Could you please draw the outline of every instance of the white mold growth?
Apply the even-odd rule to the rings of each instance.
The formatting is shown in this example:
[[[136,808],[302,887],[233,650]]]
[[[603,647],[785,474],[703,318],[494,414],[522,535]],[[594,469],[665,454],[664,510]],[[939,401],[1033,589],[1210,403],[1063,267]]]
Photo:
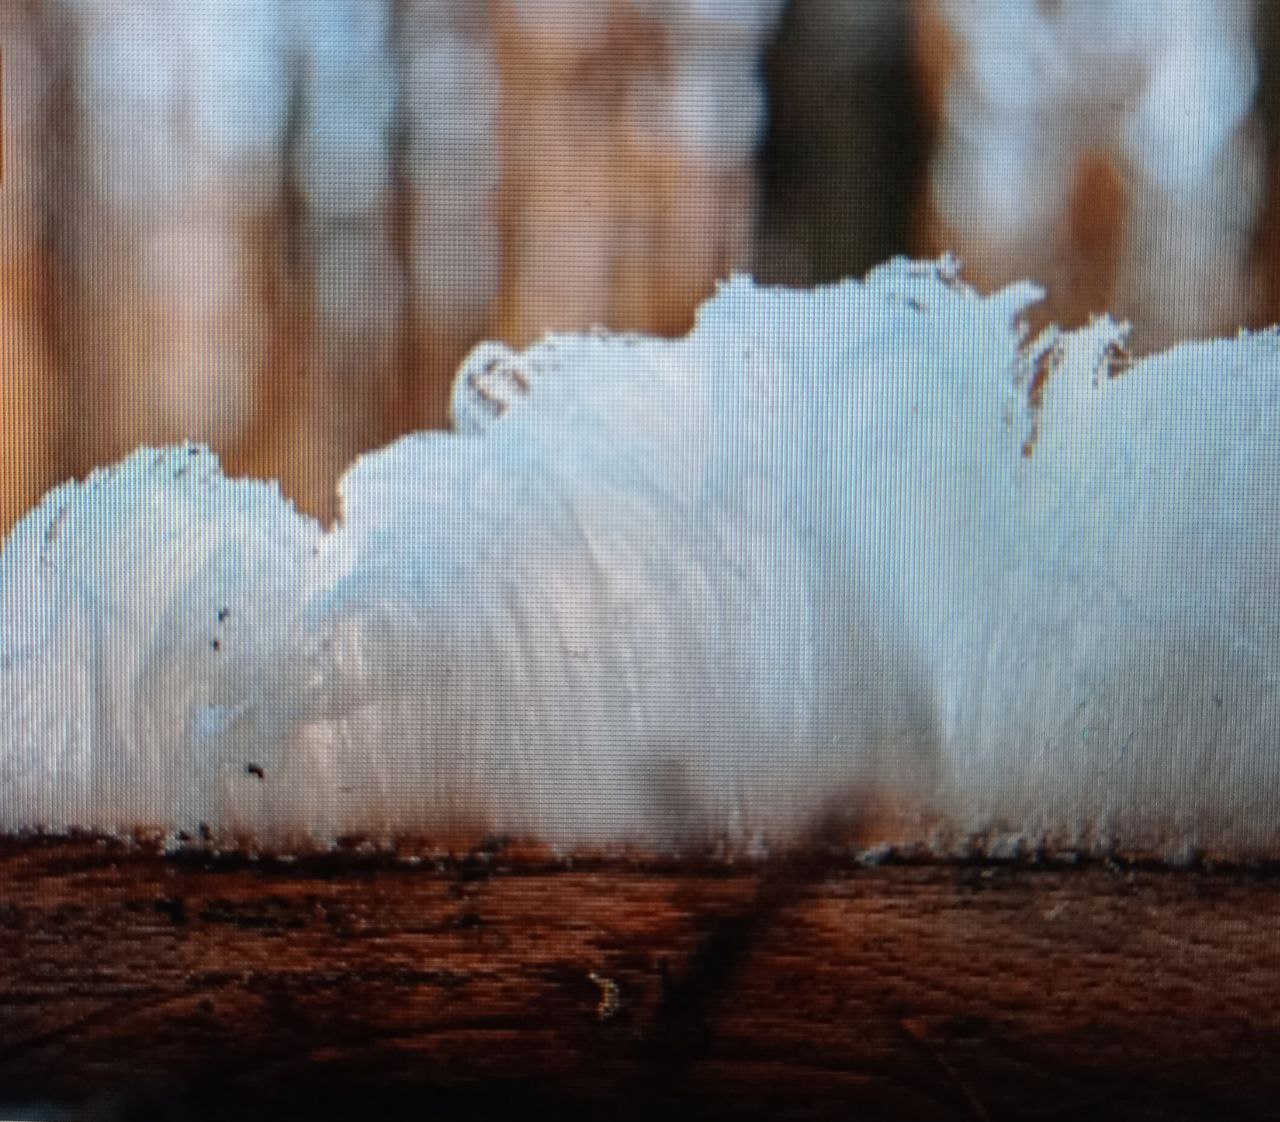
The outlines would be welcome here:
[[[450,406],[450,422],[455,431],[462,433],[479,433],[491,422],[504,416],[517,401],[531,392],[533,375],[523,366],[517,353],[500,343],[487,342],[476,346],[464,361],[456,376]]]
[[[139,452],[117,468],[59,489],[21,523],[0,556],[0,824],[7,828],[156,828],[283,845],[360,833],[377,837],[518,833],[565,846],[623,842],[668,846],[723,840],[742,849],[793,839],[876,796],[919,808],[935,845],[965,834],[1184,852],[1199,845],[1238,855],[1277,850],[1280,789],[1280,554],[1280,345],[1272,333],[1190,346],[1129,365],[1114,323],[1025,343],[1017,319],[1039,292],[1025,283],[984,300],[955,279],[953,266],[893,262],[861,281],[805,293],[726,284],[685,340],[554,336],[518,355],[492,345],[472,358],[454,399],[463,433],[416,435],[357,461],[341,483],[343,521],[329,534],[296,514],[269,485],[226,480],[199,448]]]

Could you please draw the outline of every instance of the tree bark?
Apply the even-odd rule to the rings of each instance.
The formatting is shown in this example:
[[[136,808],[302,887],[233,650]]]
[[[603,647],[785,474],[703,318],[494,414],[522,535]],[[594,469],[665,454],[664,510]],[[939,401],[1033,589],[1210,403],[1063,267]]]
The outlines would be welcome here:
[[[0,1108],[55,1104],[109,1118],[421,1117],[526,1117],[537,1109],[588,1117],[874,1117],[915,1119],[1267,1117],[1280,1091],[1280,1016],[1274,998],[1280,967],[1280,880],[1271,869],[1170,870],[1112,865],[889,864],[866,868],[842,855],[756,866],[608,859],[568,862],[502,848],[417,863],[350,854],[282,862],[162,856],[117,843],[25,841],[0,849]]]

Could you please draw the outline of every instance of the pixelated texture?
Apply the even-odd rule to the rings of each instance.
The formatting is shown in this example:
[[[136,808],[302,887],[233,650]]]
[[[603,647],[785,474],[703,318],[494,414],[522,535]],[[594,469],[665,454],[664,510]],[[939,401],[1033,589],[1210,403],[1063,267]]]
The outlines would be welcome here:
[[[858,814],[872,799],[906,809],[886,831],[940,847],[976,833],[1017,843],[1143,848],[1174,856],[1201,845],[1238,854],[1275,850],[1280,766],[1276,756],[1280,473],[1273,428],[1280,397],[1280,350],[1273,333],[1191,345],[1133,364],[1112,320],[1028,339],[1019,321],[1041,292],[1025,283],[981,299],[942,263],[891,262],[860,281],[804,293],[728,282],[679,342],[625,335],[553,336],[521,353],[486,344],[460,370],[452,404],[459,431],[412,436],[355,462],[341,482],[342,520],[328,533],[293,511],[268,484],[224,480],[212,455],[195,447],[139,452],[119,466],[58,490],[20,524],[0,559],[0,820],[7,827],[152,828],[279,847],[338,838],[514,834],[568,848],[613,843],[750,849],[789,844]]]

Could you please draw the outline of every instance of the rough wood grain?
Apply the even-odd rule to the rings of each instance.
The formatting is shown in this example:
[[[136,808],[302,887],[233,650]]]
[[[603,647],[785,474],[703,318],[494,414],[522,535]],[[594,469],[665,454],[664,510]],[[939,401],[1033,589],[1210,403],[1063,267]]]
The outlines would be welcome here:
[[[915,1118],[920,1119],[1273,1117],[1280,1098],[1280,879],[1268,870],[1169,871],[1082,863],[1071,867],[894,864],[865,868],[842,857],[758,867],[607,861],[567,864],[502,850],[413,866],[356,855],[281,863],[169,858],[102,842],[22,842],[0,848],[0,1111],[26,1103],[63,1104],[107,1118],[404,1117],[525,1117],[539,1110],[585,1117]]]

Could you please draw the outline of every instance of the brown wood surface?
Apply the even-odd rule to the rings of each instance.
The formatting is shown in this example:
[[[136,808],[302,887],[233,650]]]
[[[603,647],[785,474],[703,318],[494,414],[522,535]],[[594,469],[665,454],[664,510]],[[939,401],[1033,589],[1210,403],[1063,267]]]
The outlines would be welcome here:
[[[27,841],[0,846],[0,1118],[37,1103],[48,1117],[165,1118],[344,1117],[671,1117],[1001,1119],[1280,1117],[1280,877],[1271,869],[1163,869],[1107,864],[897,863],[866,867],[839,855],[760,866],[615,860],[569,863],[501,850],[414,865],[355,855],[278,862],[162,856],[112,843]]]

